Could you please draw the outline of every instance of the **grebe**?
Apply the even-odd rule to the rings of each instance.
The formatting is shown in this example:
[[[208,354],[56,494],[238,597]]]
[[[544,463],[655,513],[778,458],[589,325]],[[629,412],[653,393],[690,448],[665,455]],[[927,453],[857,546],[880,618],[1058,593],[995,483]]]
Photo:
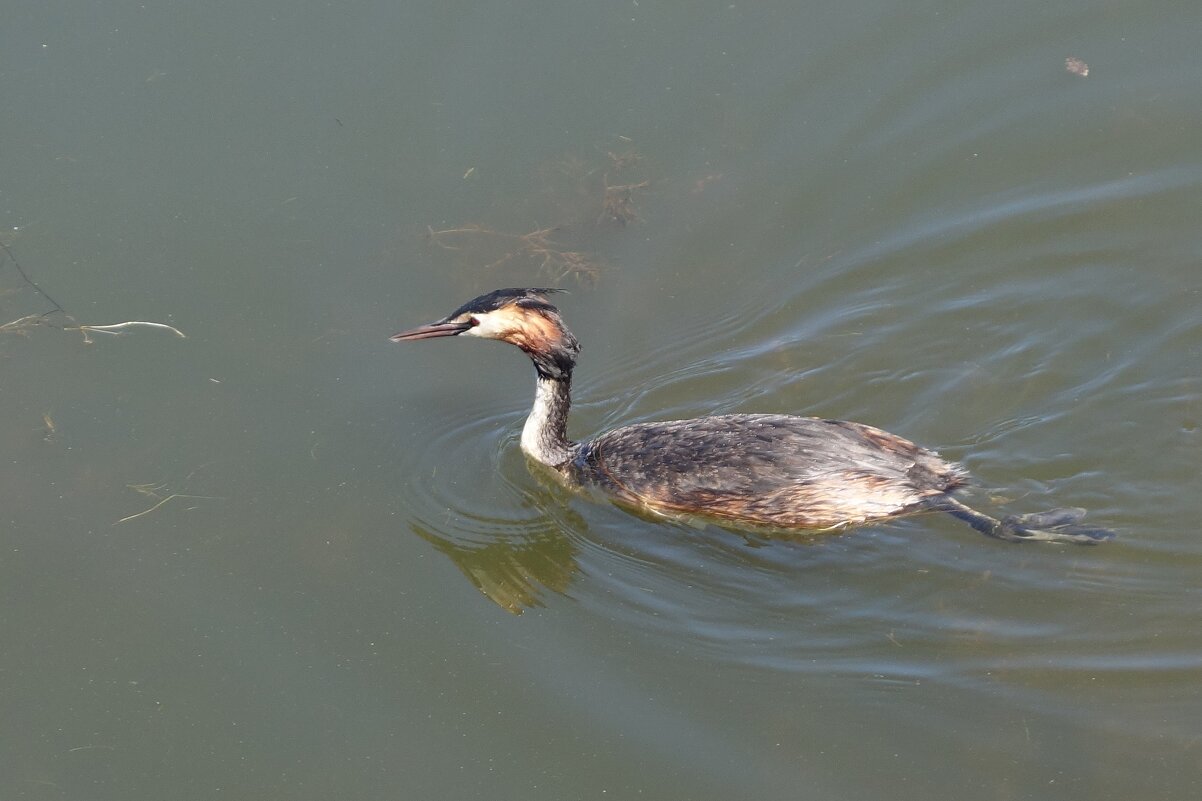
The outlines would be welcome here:
[[[957,501],[951,494],[969,481],[964,469],[907,440],[871,426],[852,422],[775,414],[730,414],[675,421],[642,423],[615,429],[586,442],[572,442],[566,435],[571,379],[580,345],[546,296],[558,290],[543,288],[499,289],[471,300],[441,320],[393,335],[391,341],[402,342],[461,335],[505,341],[523,350],[533,362],[537,379],[536,398],[521,435],[521,449],[532,459],[551,469],[570,487],[596,487],[620,503],[661,514],[702,516],[732,527],[796,530],[837,529],[923,512],[949,512],[985,535],[1008,541],[1095,543],[1113,536],[1111,531],[1076,524],[1086,511],[1075,507],[996,520]]]

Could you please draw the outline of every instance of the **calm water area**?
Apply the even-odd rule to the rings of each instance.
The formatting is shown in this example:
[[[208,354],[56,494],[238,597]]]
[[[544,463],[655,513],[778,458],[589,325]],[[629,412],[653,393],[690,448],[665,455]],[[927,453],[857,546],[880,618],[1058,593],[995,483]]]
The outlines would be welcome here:
[[[1180,0],[741,2],[41,2],[6,0],[0,14],[0,474],[0,799],[715,799],[1188,799],[1202,794],[1202,3]],[[842,533],[775,539],[639,516],[566,490],[528,467],[517,445],[534,378],[523,354],[497,343],[450,340],[393,345],[390,333],[439,318],[477,294],[502,286],[561,286],[557,302],[582,344],[570,432],[584,438],[614,425],[736,411],[790,413],[864,421],[936,449],[974,474],[965,501],[998,515],[1077,505],[1118,537],[1097,547],[1016,545],[984,538],[950,516],[922,516]]]

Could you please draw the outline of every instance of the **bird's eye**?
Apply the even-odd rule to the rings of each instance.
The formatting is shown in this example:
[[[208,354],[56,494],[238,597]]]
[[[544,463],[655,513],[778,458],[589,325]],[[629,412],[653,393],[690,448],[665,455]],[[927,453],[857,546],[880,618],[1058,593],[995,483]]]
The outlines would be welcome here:
[[[469,317],[469,322],[472,327],[479,326],[481,321],[476,317]]]

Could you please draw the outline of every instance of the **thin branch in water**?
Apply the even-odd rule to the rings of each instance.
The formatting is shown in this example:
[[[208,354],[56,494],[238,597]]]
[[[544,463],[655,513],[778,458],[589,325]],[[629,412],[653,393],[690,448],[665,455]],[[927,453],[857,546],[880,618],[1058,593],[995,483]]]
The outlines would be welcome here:
[[[222,500],[217,496],[206,496],[178,493],[173,493],[165,497],[159,496],[159,491],[166,488],[166,483],[126,485],[137,493],[159,500],[154,505],[143,511],[120,519],[112,525],[117,525],[152,513],[174,499],[181,498],[196,499]]]
[[[122,323],[101,325],[85,324],[80,324],[76,326],[68,326],[63,330],[77,330],[83,333],[85,343],[92,343],[89,333],[103,333],[116,336],[124,333],[127,328],[138,326],[154,328],[171,332],[180,338],[187,338],[183,332],[172,326],[157,322],[135,321],[127,321]]]
[[[450,239],[477,237],[492,237],[510,240],[522,240],[531,235],[519,235],[500,231],[477,224],[469,224],[454,228],[435,230],[427,225],[426,240],[446,250],[460,250],[463,246],[452,244],[446,240]],[[550,231],[555,229],[545,229]]]
[[[0,325],[0,333],[15,333],[24,334],[30,329],[38,325],[44,324],[49,316],[57,313],[64,315],[68,322],[75,323],[75,319],[51,296],[30,278],[8,245],[0,239],[0,249],[11,262],[23,281],[54,307],[52,311],[37,315],[28,315]],[[132,327],[149,327],[168,331],[181,338],[186,338],[185,334],[177,328],[163,323],[140,321],[128,321],[123,323],[94,325],[90,324],[64,325],[62,330],[79,330],[83,335],[86,344],[92,343],[90,333],[102,333],[117,335]]]
[[[55,307],[56,312],[66,313],[62,306],[47,293],[35,282],[29,277],[8,245],[0,240],[0,247],[11,261],[22,279],[39,294]]]

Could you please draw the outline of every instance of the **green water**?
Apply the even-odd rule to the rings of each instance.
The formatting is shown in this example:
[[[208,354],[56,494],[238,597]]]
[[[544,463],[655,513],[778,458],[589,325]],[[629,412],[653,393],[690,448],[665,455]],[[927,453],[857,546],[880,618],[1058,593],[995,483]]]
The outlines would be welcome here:
[[[25,799],[754,798],[1183,799],[1199,794],[1202,649],[1198,471],[1202,415],[1202,209],[1200,7],[1190,3],[664,4],[609,4],[8,4],[0,30],[0,241],[62,310],[0,338],[0,796]],[[983,538],[950,517],[922,517],[834,536],[761,544],[718,529],[647,520],[566,492],[529,471],[516,445],[534,383],[525,357],[498,344],[447,340],[399,347],[386,338],[497,286],[551,284],[571,290],[557,302],[583,344],[571,431],[582,438],[615,424],[740,410],[859,419],[962,461],[978,482],[966,499],[997,514],[1079,505],[1119,537],[1097,548],[1016,546]],[[55,309],[0,256],[0,325]],[[141,327],[117,337],[63,328],[128,321],[169,323],[187,336]],[[1088,62],[1087,77],[1066,70],[1067,57]]]

